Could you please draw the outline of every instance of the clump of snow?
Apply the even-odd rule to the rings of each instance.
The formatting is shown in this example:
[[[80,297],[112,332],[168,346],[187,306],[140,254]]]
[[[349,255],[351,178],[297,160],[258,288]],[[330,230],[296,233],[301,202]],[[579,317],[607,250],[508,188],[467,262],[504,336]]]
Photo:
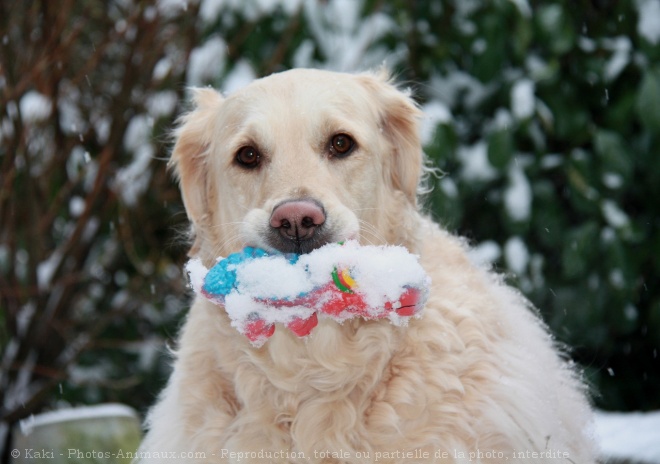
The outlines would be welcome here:
[[[148,168],[155,154],[154,148],[150,145],[144,145],[135,153],[133,161],[127,166],[117,171],[112,187],[127,205],[132,206],[136,205],[139,197],[148,187],[151,176],[151,170]]]
[[[629,320],[633,321],[638,319],[639,315],[639,311],[635,306],[631,304],[627,304],[624,308],[623,310],[625,317]]]
[[[604,244],[609,244],[613,243],[616,238],[616,232],[611,228],[613,227],[604,227],[601,231],[600,235],[601,239]]]
[[[608,278],[610,283],[616,288],[621,289],[625,287],[625,279],[622,269],[616,268],[609,273]]]
[[[187,73],[188,81],[188,85],[195,86],[201,85],[218,77],[221,73],[225,66],[226,48],[226,44],[219,36],[213,36],[202,45],[196,48],[191,52],[189,60]]]
[[[463,71],[457,69],[449,71],[446,76],[436,75],[431,77],[430,92],[437,98],[452,108],[458,104],[461,98],[467,109],[474,109],[496,88],[494,84],[486,86],[473,76]]]
[[[480,267],[490,266],[494,262],[499,259],[502,253],[500,246],[495,241],[488,240],[479,244],[473,248],[469,249],[468,256],[471,262]]]
[[[9,118],[3,118],[0,125],[0,144],[4,140],[8,140],[14,138],[14,126]],[[9,108],[9,105],[6,107]]]
[[[532,195],[532,191],[529,182],[522,169],[514,163],[509,172],[509,184],[504,193],[504,202],[507,213],[514,221],[524,221],[528,219],[531,213]]]
[[[314,67],[314,54],[315,46],[312,40],[308,39],[304,39],[294,53],[292,60],[294,68],[305,68]]]
[[[73,196],[69,203],[69,211],[72,217],[76,218],[82,215],[86,207],[86,203],[85,199],[79,196]]]
[[[222,87],[224,94],[230,94],[246,86],[257,78],[256,73],[248,61],[241,59],[235,65],[223,81]]]
[[[530,6],[528,0],[509,0],[517,7],[519,11],[524,17],[529,18],[532,16],[532,11]]]
[[[558,154],[546,154],[541,160],[541,167],[544,169],[553,169],[562,165],[564,161],[563,155]]]
[[[57,101],[57,106],[59,113],[59,121],[62,131],[70,135],[78,135],[84,133],[87,129],[89,125],[87,120],[83,116],[80,110],[81,90],[68,80],[61,80],[58,91],[60,96]]]
[[[522,79],[517,81],[516,81],[511,90],[511,107],[513,114],[517,119],[522,120],[530,118],[534,114],[535,106],[535,85],[533,81],[529,79]]]
[[[211,23],[217,20],[218,17],[223,9],[224,5],[224,0],[203,0],[200,6],[199,15],[206,24]]]
[[[504,244],[504,257],[507,264],[510,269],[517,274],[522,274],[527,267],[529,260],[529,253],[525,244],[521,238],[517,236],[513,236]]]
[[[616,189],[620,188],[623,184],[623,179],[621,175],[617,173],[611,172],[605,172],[602,177],[603,184],[607,187],[611,189]]]
[[[313,288],[313,284],[306,273],[314,271],[308,269],[303,265],[289,265],[285,257],[281,255],[273,255],[244,262],[236,267],[238,287],[237,289],[240,293],[248,295],[260,295],[275,299],[282,299],[294,297],[300,294],[310,292]],[[313,258],[318,259],[318,254]]]
[[[497,178],[497,171],[490,163],[488,159],[487,148],[486,142],[482,140],[471,146],[462,146],[458,148],[457,155],[462,164],[461,176],[467,181],[489,181]]]
[[[130,121],[124,136],[124,146],[129,151],[138,151],[144,144],[150,142],[153,124],[153,119],[146,115],[143,114],[133,117]]]
[[[189,276],[191,288],[197,293],[201,293],[204,282],[204,278],[208,270],[204,266],[200,260],[196,259],[192,259],[187,262],[185,266],[185,270]]]
[[[454,180],[448,177],[446,177],[440,180],[439,185],[441,189],[446,196],[450,198],[457,198],[459,193],[458,188]]]
[[[509,130],[513,124],[513,119],[510,112],[506,109],[500,107],[496,112],[494,117],[492,121],[492,128],[495,130]]]
[[[595,416],[595,435],[600,447],[600,455],[604,458],[617,459],[635,462],[656,463],[660,462],[660,446],[657,433],[660,429],[660,411],[645,413],[623,413],[598,411]]]
[[[39,289],[45,290],[50,287],[55,271],[62,261],[62,254],[60,250],[57,250],[49,256],[49,258],[39,263],[37,267],[37,280]]]
[[[164,17],[169,18],[174,17],[188,10],[188,6],[189,0],[158,0],[156,6],[160,14]]]
[[[420,137],[422,145],[427,145],[432,142],[435,131],[438,124],[449,124],[452,120],[451,112],[446,105],[436,100],[432,100],[423,106],[422,110],[425,116],[423,118],[420,130]]]
[[[239,12],[249,21],[255,21],[264,16],[269,16],[273,14],[277,8],[282,8],[286,14],[291,15],[300,8],[301,0],[254,0],[250,1],[240,0],[203,0],[200,7],[199,15],[205,23],[211,23],[217,20],[220,14],[224,10],[230,10],[235,12]]]
[[[150,116],[157,118],[169,116],[174,112],[178,99],[176,92],[172,91],[162,91],[150,96],[146,102],[146,107]]]
[[[638,3],[639,12],[637,30],[640,36],[644,37],[647,41],[653,45],[660,43],[660,0],[645,0]]]
[[[578,45],[580,49],[588,53],[592,53],[596,51],[597,47],[597,42],[592,39],[584,36],[580,36],[578,40]]]
[[[130,164],[118,170],[113,180],[112,187],[127,205],[132,206],[136,204],[139,197],[147,188],[151,179],[151,171],[149,165],[155,154],[155,149],[151,142],[151,133],[154,123],[153,118],[145,114],[141,114],[132,118],[124,135],[124,146],[126,150],[133,153],[133,159]]]
[[[157,62],[153,70],[152,77],[155,81],[159,81],[163,79],[171,72],[172,68],[172,62],[170,57],[164,57]]]
[[[604,71],[604,76],[606,81],[612,81],[618,77],[618,76],[629,63],[632,49],[633,47],[630,38],[624,36],[620,36],[613,39],[608,39],[603,41],[604,47],[613,51],[613,54],[606,64]]]
[[[77,181],[85,176],[84,188],[88,191],[92,184],[96,174],[96,164],[92,161],[90,153],[80,146],[74,146],[66,162],[66,169],[68,177],[71,181]]]
[[[19,103],[19,107],[23,122],[34,123],[46,120],[51,115],[52,109],[52,102],[48,97],[34,90],[28,92],[22,96]]]
[[[113,181],[113,188],[128,206],[132,206],[136,204],[139,197],[147,188],[151,177],[151,171],[148,167],[155,155],[155,149],[151,143],[151,138],[153,123],[153,118],[147,115],[139,115],[132,118],[129,124],[124,137],[124,146],[127,151],[133,152],[133,159],[130,164],[118,170]]]
[[[366,69],[379,65],[386,59],[396,58],[400,51],[393,52],[383,47],[373,45],[393,29],[394,23],[388,16],[382,13],[375,13],[363,18],[361,17],[364,1],[348,0],[335,0],[327,2],[304,2],[304,11],[309,28],[324,59],[322,62],[308,64],[326,69],[348,72]]]
[[[615,229],[623,227],[629,224],[629,218],[625,212],[621,210],[615,202],[611,200],[604,200],[601,205],[602,212],[608,224]]]
[[[93,117],[94,127],[99,143],[106,143],[109,137],[112,120],[109,116],[102,114],[94,114]]]

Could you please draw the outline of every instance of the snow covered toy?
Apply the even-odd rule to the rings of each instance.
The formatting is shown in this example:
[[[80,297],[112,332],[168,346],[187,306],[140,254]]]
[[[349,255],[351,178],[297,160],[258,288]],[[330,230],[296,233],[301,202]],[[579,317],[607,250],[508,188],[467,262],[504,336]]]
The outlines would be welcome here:
[[[341,322],[351,318],[378,319],[387,318],[396,325],[406,325],[411,317],[418,316],[427,299],[430,280],[418,262],[417,258],[402,247],[390,246],[360,246],[355,240],[340,244],[329,244],[304,255],[272,253],[250,246],[221,260],[208,271],[197,259],[187,265],[193,288],[214,303],[224,306],[235,328],[257,346],[261,346],[274,332],[276,323],[281,323],[300,337],[308,335],[317,324],[319,317],[326,317]]]

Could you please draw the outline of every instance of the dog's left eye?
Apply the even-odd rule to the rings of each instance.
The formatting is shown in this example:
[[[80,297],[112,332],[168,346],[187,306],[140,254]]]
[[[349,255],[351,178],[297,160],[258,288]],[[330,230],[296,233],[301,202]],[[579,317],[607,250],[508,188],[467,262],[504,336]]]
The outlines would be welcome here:
[[[259,151],[255,147],[247,146],[240,149],[236,154],[235,158],[237,163],[243,167],[248,169],[255,168],[259,165],[261,158]]]
[[[345,157],[349,155],[353,150],[355,146],[355,142],[351,137],[346,134],[336,134],[331,138],[330,145],[330,149],[333,156],[339,158]]]

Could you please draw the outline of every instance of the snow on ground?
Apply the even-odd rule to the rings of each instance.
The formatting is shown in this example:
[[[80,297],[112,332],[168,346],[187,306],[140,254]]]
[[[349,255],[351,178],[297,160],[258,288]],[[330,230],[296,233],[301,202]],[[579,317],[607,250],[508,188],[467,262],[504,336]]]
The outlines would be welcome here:
[[[626,459],[636,462],[652,464],[660,463],[660,411],[645,413],[628,413],[602,412],[596,413],[595,428],[596,437],[600,448],[602,457],[617,459]]]
[[[595,418],[595,434],[602,459],[628,460],[631,462],[649,464],[660,464],[660,411],[645,413],[627,413],[598,411]],[[104,417],[129,417],[136,418],[138,414],[131,408],[121,404],[106,404],[97,406],[83,407],[50,412],[28,417],[20,422],[20,429],[23,434],[28,435],[36,427],[51,423],[58,423],[81,419]]]
[[[137,413],[130,407],[122,404],[112,403],[102,405],[67,409],[43,413],[36,416],[31,416],[19,422],[21,431],[25,435],[29,435],[35,427],[53,423],[58,423],[82,419],[106,417],[123,417],[138,418]]]

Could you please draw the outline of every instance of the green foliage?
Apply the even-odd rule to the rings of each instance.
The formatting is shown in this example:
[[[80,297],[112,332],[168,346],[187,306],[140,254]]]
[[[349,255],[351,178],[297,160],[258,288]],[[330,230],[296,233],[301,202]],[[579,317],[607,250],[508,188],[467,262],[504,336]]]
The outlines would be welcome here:
[[[660,265],[657,242],[660,208],[657,201],[660,160],[656,148],[660,138],[660,75],[652,60],[659,48],[648,46],[637,30],[637,10],[633,4],[604,4],[599,7],[571,2],[537,2],[528,9],[513,7],[513,2],[483,2],[463,16],[453,9],[455,2],[442,2],[445,7],[436,15],[430,10],[419,16],[431,22],[436,45],[443,52],[441,60],[424,62],[424,66],[410,64],[418,79],[451,83],[451,73],[460,71],[484,83],[483,98],[471,102],[469,93],[445,100],[454,115],[452,124],[439,126],[427,152],[455,183],[452,196],[443,192],[443,179],[432,197],[433,209],[440,220],[476,241],[495,240],[505,250],[494,265],[505,272],[539,307],[558,338],[568,344],[600,394],[595,400],[601,407],[617,409],[647,409],[660,407],[655,390],[660,383],[658,352],[658,292]],[[521,168],[531,188],[531,210],[528,217],[512,218],[506,200],[513,168]],[[465,174],[466,158],[460,155],[462,146],[472,146],[482,140],[487,144],[489,178],[477,180]],[[534,84],[534,111],[528,118],[517,118],[512,89],[525,78]],[[530,255],[523,271],[512,269],[506,255],[506,242],[512,237],[521,237]],[[454,29],[444,29],[447,14],[453,14]],[[422,96],[432,100],[439,95],[433,86]]]

